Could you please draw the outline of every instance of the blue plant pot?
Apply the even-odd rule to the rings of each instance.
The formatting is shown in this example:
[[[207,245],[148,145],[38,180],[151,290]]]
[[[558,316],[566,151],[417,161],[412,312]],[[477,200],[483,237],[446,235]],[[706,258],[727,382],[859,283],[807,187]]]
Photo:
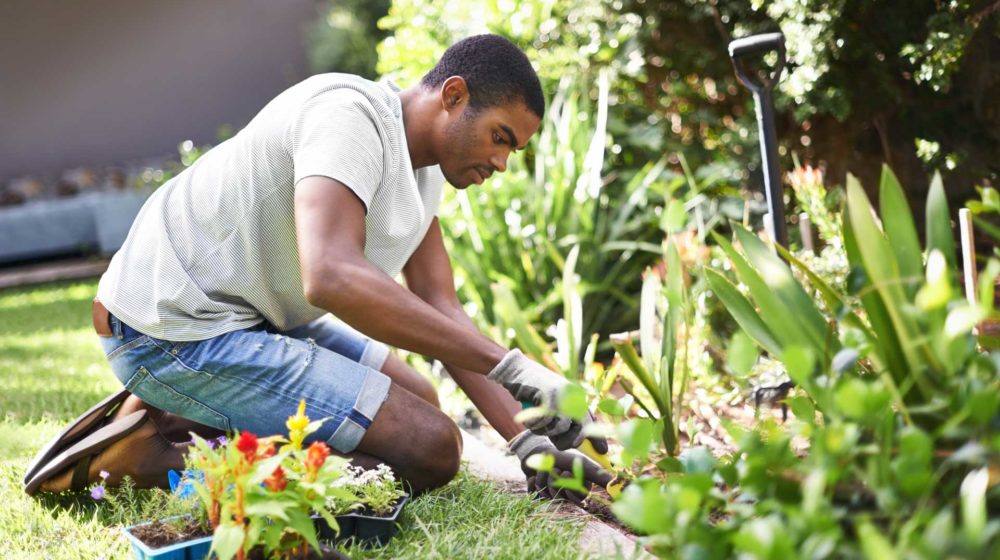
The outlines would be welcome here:
[[[137,560],[203,560],[208,557],[212,542],[213,536],[202,537],[158,548],[151,548],[131,533],[133,528],[150,524],[153,522],[147,522],[124,528],[123,532],[130,542],[132,549],[132,556]],[[161,522],[177,519],[184,516],[163,519]]]

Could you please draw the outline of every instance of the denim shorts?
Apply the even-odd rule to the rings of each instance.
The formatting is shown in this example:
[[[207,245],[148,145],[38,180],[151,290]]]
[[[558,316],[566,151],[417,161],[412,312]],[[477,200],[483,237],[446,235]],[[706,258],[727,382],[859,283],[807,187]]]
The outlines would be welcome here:
[[[229,432],[233,430],[249,431],[261,436],[287,434],[286,419],[294,414],[301,399],[306,399],[306,414],[313,420],[326,419],[321,428],[306,441],[323,440],[333,449],[345,453],[355,449],[387,396],[391,380],[379,371],[389,354],[384,344],[369,339],[329,315],[301,327],[279,333],[265,324],[200,341],[174,342],[158,339],[136,331],[112,315],[109,321],[113,336],[101,336],[100,340],[113,372],[129,391],[153,406],[197,422]]]

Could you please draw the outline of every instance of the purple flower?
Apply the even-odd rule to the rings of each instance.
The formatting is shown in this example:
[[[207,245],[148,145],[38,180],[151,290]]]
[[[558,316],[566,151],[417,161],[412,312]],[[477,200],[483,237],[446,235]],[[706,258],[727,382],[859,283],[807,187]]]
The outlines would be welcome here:
[[[104,498],[105,492],[103,485],[97,485],[91,489],[91,494],[90,492],[91,497],[95,500],[101,500]]]
[[[227,445],[228,441],[227,437],[224,435],[218,437],[215,441],[216,441],[218,445],[223,446]]]
[[[107,471],[103,470],[101,470],[99,474],[99,475],[102,480],[106,480],[109,476],[111,474]]]

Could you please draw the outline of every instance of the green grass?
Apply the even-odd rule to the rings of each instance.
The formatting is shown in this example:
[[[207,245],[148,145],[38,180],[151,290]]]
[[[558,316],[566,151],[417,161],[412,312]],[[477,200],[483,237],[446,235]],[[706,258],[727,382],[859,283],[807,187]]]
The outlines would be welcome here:
[[[110,500],[96,502],[85,494],[68,494],[32,499],[23,494],[20,478],[32,455],[69,420],[120,386],[109,369],[90,325],[90,302],[96,290],[96,281],[5,291],[0,291],[0,504],[0,558],[41,558],[64,559],[95,558],[129,559],[129,550],[120,528],[161,514],[165,494],[159,491],[115,491]],[[402,513],[400,534],[385,548],[365,550],[354,546],[346,551],[353,558],[505,558],[561,559],[582,557],[576,543],[582,526],[579,520],[557,518],[546,513],[547,505],[522,496],[513,496],[471,476],[464,469],[457,479],[443,488],[412,501]]]

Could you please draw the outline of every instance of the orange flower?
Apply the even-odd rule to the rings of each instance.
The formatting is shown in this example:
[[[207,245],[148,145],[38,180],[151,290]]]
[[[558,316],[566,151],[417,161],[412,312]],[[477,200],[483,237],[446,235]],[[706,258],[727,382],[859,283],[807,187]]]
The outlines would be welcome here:
[[[236,446],[239,451],[244,455],[248,462],[254,462],[258,446],[258,439],[252,432],[242,432]]]
[[[261,443],[258,447],[256,454],[257,458],[268,458],[274,456],[276,452],[274,440],[268,438]]]
[[[264,483],[268,490],[275,492],[279,492],[285,490],[288,484],[288,481],[285,473],[280,464],[264,482]]]
[[[307,473],[316,474],[325,462],[330,453],[329,447],[320,440],[311,444],[307,451],[307,455],[305,461],[305,466]]]

